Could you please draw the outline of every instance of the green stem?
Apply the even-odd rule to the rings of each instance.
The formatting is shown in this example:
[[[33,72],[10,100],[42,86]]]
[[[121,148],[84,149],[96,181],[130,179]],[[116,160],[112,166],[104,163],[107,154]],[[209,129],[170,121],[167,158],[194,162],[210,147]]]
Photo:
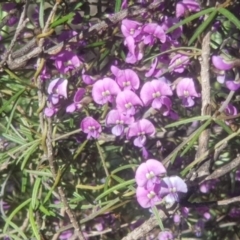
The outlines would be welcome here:
[[[161,219],[159,214],[159,210],[157,209],[155,205],[152,207],[152,210],[158,222],[159,226],[162,232],[163,230],[164,232],[164,227]]]
[[[96,145],[101,159],[103,166],[104,169],[107,177],[110,175],[107,168],[105,160],[103,155],[102,150],[98,142],[96,140]]]

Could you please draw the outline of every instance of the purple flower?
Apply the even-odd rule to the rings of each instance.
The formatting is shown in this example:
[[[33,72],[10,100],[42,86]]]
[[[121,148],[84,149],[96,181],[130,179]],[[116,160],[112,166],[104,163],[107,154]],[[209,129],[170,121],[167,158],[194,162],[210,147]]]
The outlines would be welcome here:
[[[142,30],[142,24],[136,21],[131,20],[127,19],[125,19],[122,21],[121,30],[123,34],[126,38],[130,36],[134,38],[134,39],[138,37],[141,34]]]
[[[143,49],[142,43],[140,43],[136,44],[134,38],[131,36],[130,36],[126,38],[124,42],[124,45],[127,46],[127,47],[129,51],[126,57],[125,61],[128,63],[134,64],[135,63],[143,58]]]
[[[92,91],[92,96],[94,100],[97,104],[103,105],[107,103],[108,102],[112,102],[114,98],[114,96],[121,92],[121,91],[118,85],[113,79],[109,78],[103,78],[102,80],[98,80],[98,81],[94,83]]]
[[[160,184],[161,182],[160,176],[161,178],[166,172],[166,170],[162,163],[161,164],[158,160],[152,159],[150,159],[143,163],[138,167],[136,171],[135,178],[136,182],[139,187],[144,187],[148,189],[152,188],[155,184]]]
[[[71,230],[67,230],[63,232],[59,235],[59,239],[62,240],[67,240],[71,238],[73,234],[73,231]]]
[[[171,60],[169,64],[169,69],[173,70],[174,72],[181,73],[184,71],[189,62],[189,57],[185,55],[181,54],[176,54]]]
[[[162,69],[159,69],[157,68],[158,64],[159,61],[157,57],[152,61],[149,71],[148,69],[148,72],[145,73],[145,77],[152,77],[150,76],[158,78],[161,74],[162,73]]]
[[[83,99],[85,92],[86,91],[82,88],[78,88],[78,89],[75,94],[74,96],[73,103],[66,108],[66,112],[67,112],[71,113],[77,111],[75,110],[80,110],[82,107],[81,100]]]
[[[229,212],[228,215],[232,218],[239,218],[240,216],[240,209],[236,207],[232,207]]]
[[[165,32],[171,27],[177,24],[178,22],[179,24],[179,19],[174,17],[172,17],[164,16],[162,25],[161,26]],[[171,38],[175,39],[179,38],[182,34],[182,26],[179,27],[170,33],[171,34]]]
[[[194,229],[194,230],[196,237],[201,237],[204,229],[204,223],[202,219],[199,219],[197,223],[195,224]]]
[[[53,116],[58,112],[59,108],[55,106],[50,103],[49,102],[49,106],[44,109],[44,113],[46,117],[52,117]]]
[[[219,182],[219,179],[210,179],[212,180],[204,181],[205,182],[201,183],[200,188],[200,192],[204,193],[208,193],[212,190],[214,190]]]
[[[82,77],[83,82],[88,85],[90,85],[94,84],[96,79],[95,80],[92,76],[85,74],[83,74]]]
[[[130,125],[127,134],[127,138],[129,139],[132,137],[136,137],[134,140],[134,145],[141,148],[142,147],[145,145],[147,139],[146,136],[150,136],[151,137],[155,135],[156,130],[154,126],[149,120],[145,119],[142,119]]]
[[[116,136],[119,136],[123,134],[124,130],[124,125],[128,125],[134,122],[134,118],[126,115],[124,115],[117,110],[111,110],[108,114],[106,118],[106,126],[113,125],[115,126],[112,129],[112,134]]]
[[[146,44],[153,45],[155,41],[156,38],[158,38],[162,44],[163,43],[166,41],[166,35],[162,27],[159,25],[155,23],[147,23],[143,28],[143,32],[145,33],[143,41],[145,45]]]
[[[116,102],[117,108],[120,112],[129,116],[133,116],[134,115],[136,111],[135,107],[138,106],[142,106],[142,103],[139,97],[133,92],[129,90],[125,90],[119,93],[118,94],[116,98]]]
[[[186,193],[188,189],[186,184],[180,177],[176,176],[171,176],[173,177],[166,177],[162,179],[161,186],[160,194],[162,197],[165,196],[165,201],[169,203],[174,203],[176,200],[178,203],[179,199],[178,194],[179,192]]]
[[[179,213],[175,213],[173,216],[173,219],[174,223],[178,225],[181,221],[181,215]]]
[[[138,76],[133,70],[129,69],[122,70],[115,66],[111,66],[111,70],[114,75],[115,75],[117,83],[119,84],[119,86],[123,89],[135,90],[139,88],[140,81]]]
[[[240,87],[240,82],[238,81],[226,81],[226,83],[225,83],[227,88],[232,91],[237,91]]]
[[[91,117],[86,117],[82,120],[81,124],[81,128],[83,132],[87,134],[87,139],[92,139],[90,138],[97,139],[102,131],[101,125],[93,118]]]
[[[55,59],[55,63],[56,67],[60,72],[64,74],[71,70],[78,68],[82,63],[82,62],[76,54],[71,51],[65,50],[63,50],[55,56],[53,58]]]
[[[212,62],[214,66],[215,67],[220,70],[228,70],[233,68],[233,61],[230,60],[232,60],[229,55],[223,54],[221,55],[213,55],[212,58]]]
[[[211,215],[209,211],[209,208],[205,206],[197,208],[198,213],[203,216],[206,220],[210,220],[211,219]]]
[[[150,82],[146,82],[143,86],[140,93],[140,96],[144,104],[147,106],[151,104],[152,107],[156,109],[160,109],[164,106],[166,109],[164,112],[164,116],[168,115],[171,109],[172,104],[170,99],[165,96],[170,96],[173,94],[171,89],[169,85],[168,86],[167,81],[165,78],[161,78],[157,80],[153,80]]]
[[[173,233],[169,231],[161,231],[158,236],[158,240],[173,240],[174,238]]]
[[[232,76],[228,74],[224,71],[222,70],[220,74],[217,77],[217,81],[221,84],[225,84],[225,85],[229,90],[233,91],[237,91],[240,87],[240,83],[239,81],[235,81],[233,76]]]
[[[182,81],[181,79],[177,85],[176,90],[178,97],[182,99],[182,104],[186,107],[191,107],[194,105],[194,101],[193,98],[195,97],[199,97],[199,94],[196,92],[194,82],[192,78],[183,78]]]
[[[48,87],[48,91],[49,97],[48,99],[53,105],[58,104],[59,100],[62,98],[67,98],[67,87],[68,83],[67,79],[59,78],[56,79],[52,81],[51,82]]]
[[[187,11],[191,12],[195,12],[200,11],[200,5],[197,1],[193,0],[183,0],[179,2],[176,5],[176,17],[180,17],[184,15]]]
[[[16,9],[16,4],[14,3],[4,3],[2,6],[2,10],[6,12],[10,12],[12,10]],[[12,26],[16,24],[18,22],[19,18],[16,17],[16,12],[15,14],[11,14],[13,15],[8,19],[7,24],[7,25],[11,27]]]
[[[156,184],[151,188],[147,189],[143,187],[139,187],[139,185],[136,190],[136,195],[138,203],[144,208],[148,208],[154,206],[156,203],[161,201],[162,199],[159,194],[160,188],[161,188],[160,184]]]

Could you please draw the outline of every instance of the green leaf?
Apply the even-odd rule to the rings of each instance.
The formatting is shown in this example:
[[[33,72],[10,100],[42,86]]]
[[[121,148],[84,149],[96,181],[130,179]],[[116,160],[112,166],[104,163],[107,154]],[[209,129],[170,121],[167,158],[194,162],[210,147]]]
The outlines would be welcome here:
[[[39,23],[41,28],[43,29],[45,24],[44,23],[44,12],[45,0],[40,0],[39,16]]]
[[[21,228],[18,227],[15,223],[11,222],[9,222],[9,224],[17,233],[17,234],[21,236],[21,238],[19,238],[19,237],[12,234],[10,233],[12,232],[8,232],[7,234],[10,238],[18,240],[28,239],[26,235],[24,233]]]
[[[190,140],[188,145],[181,154],[180,156],[181,156],[185,155],[186,151],[187,153],[188,151],[193,145],[198,138],[200,134],[201,134],[203,130],[207,128],[210,124],[212,120],[213,119],[208,119],[208,121],[207,121],[200,127],[198,129],[192,139]]]
[[[23,152],[21,156],[18,158],[17,163],[19,163],[19,162],[23,157],[23,161],[21,165],[21,170],[23,170],[24,169],[27,162],[30,156],[35,152],[36,152],[37,148],[39,144],[40,143],[34,143],[36,144],[32,144],[32,146],[27,149],[27,150]]]
[[[120,11],[122,2],[121,0],[116,0],[115,3],[115,13]]]
[[[72,20],[75,15],[75,13],[72,13],[72,12],[68,14],[62,17],[61,17],[54,21],[53,22],[50,26],[50,28],[53,28],[58,26],[69,21],[70,20]]]
[[[47,216],[56,216],[56,214],[52,211],[50,211],[42,205],[40,205],[39,208],[39,210]]]
[[[37,240],[41,240],[41,238],[39,234],[38,227],[37,229],[37,224],[34,219],[33,209],[31,205],[29,207],[29,218],[32,230]]]
[[[7,133],[11,124],[13,118],[16,108],[17,107],[19,102],[21,99],[19,98],[17,98],[13,105],[9,119],[7,123],[7,127],[6,132]]]
[[[219,8],[218,11],[220,13],[223,15],[230,21],[234,24],[240,29],[240,22],[238,18],[229,11],[227,9],[223,8]]]
[[[203,23],[198,27],[189,41],[188,43],[189,47],[197,38],[208,26],[215,17],[217,15],[218,11],[216,10],[212,12],[204,22],[203,20]]]
[[[157,220],[159,226],[162,232],[163,230],[164,232],[164,227],[162,221],[160,217],[159,211],[155,205],[152,207],[152,210]]]
[[[181,26],[190,22],[195,19],[200,17],[206,14],[208,14],[216,10],[216,8],[214,7],[210,8],[204,10],[192,15],[181,21],[177,24],[176,24],[167,30],[166,33],[169,33]]]
[[[165,128],[175,127],[181,125],[193,122],[194,121],[202,121],[210,119],[211,117],[210,115],[206,115],[204,116],[199,116],[191,118],[185,119],[169,124],[164,127]]]
[[[3,233],[6,233],[9,225],[13,217],[21,210],[27,205],[31,202],[31,198],[30,198],[26,200],[14,209],[12,213],[11,213],[7,219],[4,219],[6,223],[5,224],[3,229]]]
[[[39,190],[41,183],[41,178],[37,177],[34,184],[32,194],[32,198],[31,203],[32,209],[34,209],[35,210],[38,206],[38,196]]]
[[[126,169],[133,168],[134,169],[138,166],[140,165],[136,164],[128,164],[123,166],[122,166],[118,168],[111,172],[112,174],[116,174],[116,173]]]
[[[92,214],[91,214],[87,217],[81,220],[80,222],[81,224],[91,220],[95,218],[99,215],[100,215],[108,211],[112,206],[117,205],[115,204],[121,200],[119,198],[115,198],[117,199],[112,200],[105,206],[100,209]]]
[[[26,88],[22,89],[14,95],[7,101],[6,101],[0,109],[0,114],[6,109],[10,106],[8,105],[11,105],[12,102],[16,101],[16,99],[18,99],[25,90],[25,89]]]
[[[229,126],[228,128],[228,126],[224,121],[216,119],[214,119],[214,122],[223,128],[228,134],[232,134],[233,132]]]
[[[13,136],[12,136],[8,134],[3,133],[2,136],[7,139],[11,141],[12,142],[16,143],[20,145],[23,145],[27,143],[21,138],[21,139],[15,135]]]
[[[120,184],[116,185],[109,189],[108,189],[101,194],[96,198],[96,202],[97,201],[106,196],[110,194],[116,190],[122,189],[128,187],[128,185],[134,184],[135,183],[135,179],[131,179],[131,180],[126,181]]]
[[[106,42],[107,41],[100,41],[96,42],[86,45],[84,48],[92,48],[104,45]]]

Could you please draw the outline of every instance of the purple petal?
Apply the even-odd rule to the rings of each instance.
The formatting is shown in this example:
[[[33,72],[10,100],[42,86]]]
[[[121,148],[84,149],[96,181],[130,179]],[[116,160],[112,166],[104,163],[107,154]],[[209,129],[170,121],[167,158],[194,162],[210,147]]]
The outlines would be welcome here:
[[[127,19],[125,19],[122,21],[121,30],[122,32],[125,37],[132,36],[134,38],[138,36],[141,32],[142,31],[141,28],[142,24],[136,21],[131,20]]]
[[[233,64],[230,60],[231,59],[227,59],[227,60],[223,59],[223,57],[219,55],[220,56],[213,55],[212,58],[212,62],[214,66],[218,69],[223,70],[228,70],[233,68]],[[229,61],[230,62],[226,61],[229,60]]]
[[[134,146],[141,148],[145,145],[146,141],[146,136],[144,135],[145,136],[140,136],[136,138],[135,137],[133,144],[134,142]]]
[[[102,105],[108,102],[112,102],[113,98],[113,96],[117,95],[121,90],[120,89],[116,82],[110,78],[105,78],[103,79],[98,81],[94,83],[92,91],[92,96],[95,102]]]
[[[134,115],[135,113],[135,106],[139,105],[142,106],[142,103],[138,96],[133,92],[129,90],[125,90],[117,94],[116,101],[117,109],[122,113],[124,113],[128,115]]]
[[[154,136],[156,130],[154,126],[149,120],[145,119],[142,119],[130,125],[129,129],[128,130],[127,135],[128,139],[134,136],[139,136],[139,134],[145,134],[150,136]]]
[[[89,75],[83,74],[85,75],[82,75],[83,82],[87,84],[87,85],[91,85],[95,82],[93,78]]]
[[[186,107],[190,107],[194,106],[195,103],[192,97],[189,97],[182,99],[182,105]]]
[[[140,92],[140,96],[142,100],[145,105],[146,106],[150,105],[151,101],[152,103],[153,97],[154,89],[151,83],[152,82],[146,82],[142,87],[142,88]]]
[[[84,90],[86,89],[80,88],[79,87],[74,96],[74,101],[75,103],[79,103],[83,98],[86,91]]]
[[[240,82],[230,81],[226,81],[226,86],[229,90],[233,91],[237,91],[240,87]]]
[[[76,111],[77,108],[76,107],[75,103],[70,104],[68,107],[67,105],[66,112],[71,113],[75,111]]]
[[[176,11],[176,17],[178,18],[184,15],[186,10],[187,10],[187,9],[184,4],[183,4],[180,2],[176,4],[176,8],[175,13]]]
[[[199,94],[196,92],[194,82],[192,78],[183,78],[182,81],[181,79],[177,85],[176,90],[178,97],[182,98],[186,98],[190,96],[195,97],[199,97]]]
[[[147,33],[151,35],[152,35],[157,38],[163,43],[166,41],[166,35],[162,28],[162,27],[155,23],[148,23],[150,24],[146,24],[143,28],[143,32]]]
[[[117,125],[113,127],[111,131],[113,135],[118,136],[119,136],[123,133],[124,129],[124,126],[122,125]]]

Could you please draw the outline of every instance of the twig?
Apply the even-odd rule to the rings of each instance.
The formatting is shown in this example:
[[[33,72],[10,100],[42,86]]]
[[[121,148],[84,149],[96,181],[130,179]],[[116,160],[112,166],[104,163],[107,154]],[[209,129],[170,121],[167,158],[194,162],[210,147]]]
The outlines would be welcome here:
[[[158,222],[155,216],[152,216],[140,226],[135,229],[126,236],[120,240],[136,240],[143,237],[155,227],[158,225]],[[167,217],[163,211],[161,210],[159,210],[159,214],[162,220],[163,219]]]
[[[209,31],[203,39],[202,45],[202,49],[201,74],[202,103],[201,114],[202,116],[211,114],[211,112],[209,112],[207,107],[210,106],[211,101],[210,94],[210,88],[211,90],[210,83],[209,63],[210,53],[210,42],[211,32]],[[203,130],[199,137],[198,142],[198,147],[197,152],[195,158],[197,158],[201,156],[208,148],[210,132],[210,128],[205,128],[207,129]],[[202,165],[198,170],[198,177],[204,176],[209,174],[210,160],[210,159]]]
[[[235,168],[240,165],[240,157],[238,157],[234,159],[229,163],[222,166],[217,169],[211,174],[206,178],[205,177],[204,181],[218,178],[226,174],[231,171]]]
[[[103,30],[104,30],[110,26],[116,24],[122,20],[127,17],[131,17],[138,16],[147,12],[150,10],[154,10],[155,9],[164,1],[162,0],[157,0],[152,3],[150,3],[147,7],[143,8],[138,7],[134,6],[116,13],[112,16],[109,16],[107,20],[104,20],[99,23],[96,24],[87,29],[82,29],[82,30],[78,35],[73,37],[67,41],[65,42],[78,42],[80,38],[81,39],[86,39]],[[43,50],[42,45],[43,47],[44,38],[41,38],[38,47],[35,47],[36,44],[33,40],[32,44],[28,45],[28,48],[31,49],[33,48],[34,54],[30,53],[29,51],[27,59],[26,56],[22,56],[18,58],[13,61],[7,61],[8,67],[13,70],[18,69],[24,66],[29,59],[32,58],[36,57],[43,52],[51,55],[52,54],[56,54],[56,49],[58,53],[65,46],[64,42],[61,42],[52,48],[51,48],[47,50]],[[44,29],[43,33],[46,33],[49,26],[48,24],[54,14],[54,12],[57,7],[58,1],[54,6],[51,13],[50,14]]]
[[[228,199],[217,201],[217,204],[220,205],[227,205],[231,203],[238,202],[240,202],[240,196],[236,196],[238,197],[235,197]]]
[[[52,139],[52,120],[50,119],[47,120],[47,124],[44,120],[43,113],[41,110],[39,113],[40,126],[41,126],[42,133],[47,132],[46,141],[46,143],[43,143],[43,149],[45,148],[44,145],[46,145],[46,148],[45,153],[49,162],[50,169],[55,180],[57,177],[57,172],[58,172],[56,163],[54,160],[53,152]],[[73,225],[77,234],[78,239],[82,240],[86,240],[85,239],[80,229],[80,227],[77,221],[73,211],[70,208],[62,186],[58,186],[58,194],[59,192],[61,202],[62,202],[70,221]],[[44,95],[43,84],[40,78],[39,77],[40,72],[39,68],[43,67],[42,66],[42,60],[40,57],[37,62],[37,74],[34,75],[34,79],[37,84],[38,88],[38,97],[39,107],[42,106],[45,99]],[[53,16],[56,12],[59,3],[57,0],[50,14],[43,30],[43,33],[46,33],[48,29],[51,22]],[[39,40],[39,44],[38,48],[41,50],[44,43],[44,38],[43,38]],[[43,140],[45,140],[45,138],[43,135]]]
[[[19,35],[26,25],[29,20],[30,19],[25,19],[28,6],[29,2],[28,4],[29,1],[26,1],[25,6],[24,4],[23,10],[20,17],[17,28],[16,29],[15,33],[9,46],[6,52],[5,53],[3,58],[1,62],[0,61],[0,66],[1,66],[5,63],[8,58],[10,53],[11,53],[13,47],[16,42]]]
[[[231,100],[234,95],[235,91],[230,91],[226,99],[221,106],[218,111],[218,112],[222,113],[220,112],[223,112]]]

